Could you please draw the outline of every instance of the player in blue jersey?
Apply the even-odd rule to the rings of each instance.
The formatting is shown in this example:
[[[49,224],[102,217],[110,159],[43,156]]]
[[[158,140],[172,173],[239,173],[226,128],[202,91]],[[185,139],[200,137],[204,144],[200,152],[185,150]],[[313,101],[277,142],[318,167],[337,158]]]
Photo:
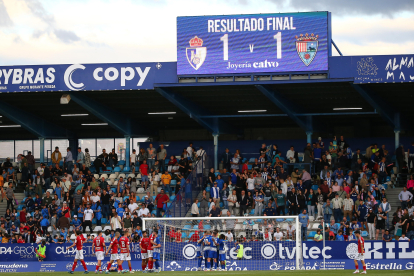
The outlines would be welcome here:
[[[226,256],[225,243],[224,243],[226,238],[224,234],[221,234],[215,243],[215,244],[218,248],[219,252],[218,253],[218,263],[219,261],[221,265],[221,269],[218,270],[226,271]]]
[[[209,237],[209,240],[210,248],[207,262],[208,266],[211,260],[214,262],[214,266],[211,270],[215,271],[217,268],[217,260],[218,256],[216,244],[218,237],[217,239],[217,234],[218,234],[217,230],[213,230],[213,235]]]
[[[202,270],[201,265],[202,265],[204,249],[204,242],[205,233],[202,238],[199,240],[197,240],[197,245],[196,250],[197,254],[196,256],[198,260],[198,269],[196,270],[200,271]]]
[[[153,248],[153,257],[155,268],[154,272],[158,273],[161,272],[161,268],[159,263],[160,257],[160,252],[161,244],[160,239],[158,236],[157,230],[156,232],[155,230],[152,234],[154,238],[153,242],[152,240]]]
[[[202,239],[203,240],[204,250],[205,266],[204,271],[209,271],[211,267],[210,259],[209,258],[209,254],[211,246],[211,232],[206,230]]]

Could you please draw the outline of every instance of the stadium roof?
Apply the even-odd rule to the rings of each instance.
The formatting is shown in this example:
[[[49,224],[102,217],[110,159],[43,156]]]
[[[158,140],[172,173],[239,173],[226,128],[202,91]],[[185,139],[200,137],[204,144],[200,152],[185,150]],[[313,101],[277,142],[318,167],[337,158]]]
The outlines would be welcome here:
[[[384,115],[386,108],[378,110],[374,104],[356,89],[352,81],[342,81],[336,82],[328,79],[324,82],[286,83],[281,81],[276,84],[268,84],[264,85],[235,83],[229,84],[201,86],[197,84],[187,84],[183,86],[172,85],[168,88],[161,87],[178,98],[175,98],[204,112],[191,111],[195,115],[191,115],[181,106],[173,103],[159,89],[118,91],[79,91],[78,94],[94,101],[106,109],[110,109],[121,115],[121,120],[130,120],[144,130],[139,136],[149,136],[158,139],[176,140],[173,134],[167,135],[168,131],[181,131],[185,130],[200,131],[207,127],[194,116],[205,116],[203,122],[222,121],[221,133],[233,134],[232,138],[252,137],[249,133],[258,130],[262,133],[270,129],[299,129],[304,137],[305,132],[291,116],[287,116],[285,108],[290,109],[295,114],[302,113],[297,117],[306,119],[306,114],[312,117],[313,126],[317,126],[314,132],[325,134],[335,133],[338,128],[352,127],[355,132],[360,130],[363,135],[378,136],[393,136],[393,127]],[[27,118],[35,116],[44,129],[50,126],[63,128],[76,138],[101,138],[124,137],[125,134],[109,125],[94,126],[81,124],[105,123],[93,110],[86,108],[73,99],[67,104],[60,104],[61,92],[43,92],[27,93],[0,93],[0,101],[15,108]],[[414,83],[372,83],[363,85],[364,89],[371,92],[391,109],[396,110],[405,121],[413,121],[414,115],[412,105],[414,101]],[[39,136],[23,127],[19,128],[2,128],[0,139],[37,139]],[[16,120],[1,108],[2,125],[17,125]],[[266,91],[275,92],[281,97],[283,106],[277,105],[262,91],[263,86]],[[335,108],[363,108],[358,110],[332,110]],[[64,114],[89,114],[87,116],[60,116]],[[247,110],[267,110],[264,112],[238,112]],[[413,128],[407,127],[406,134],[412,135]],[[159,112],[175,112],[175,114],[149,114]],[[187,139],[197,139],[197,135],[191,136]]]

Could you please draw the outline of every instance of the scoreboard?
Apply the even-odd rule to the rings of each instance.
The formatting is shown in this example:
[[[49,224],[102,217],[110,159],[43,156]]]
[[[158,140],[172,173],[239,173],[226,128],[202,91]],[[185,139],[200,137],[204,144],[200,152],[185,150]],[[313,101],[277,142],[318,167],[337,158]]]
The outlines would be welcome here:
[[[299,72],[328,70],[328,49],[329,45],[329,12],[311,12],[307,13],[262,14],[246,15],[202,16],[177,17],[177,69],[178,75],[198,75],[256,73]]]

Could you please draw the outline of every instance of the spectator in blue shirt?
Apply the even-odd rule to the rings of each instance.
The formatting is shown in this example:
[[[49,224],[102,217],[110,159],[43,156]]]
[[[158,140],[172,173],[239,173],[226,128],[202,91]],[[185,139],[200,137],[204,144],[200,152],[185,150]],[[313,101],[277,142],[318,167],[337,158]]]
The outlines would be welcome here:
[[[334,172],[334,176],[333,174],[334,179],[337,179],[339,174],[340,175],[343,177],[344,174],[342,169],[340,168],[342,167],[338,167]]]
[[[224,181],[221,177],[221,175],[218,175],[216,181],[215,181],[217,184],[217,186],[221,191],[225,182]]]
[[[43,233],[47,233],[48,232],[47,229],[49,225],[49,221],[48,221],[47,217],[42,217],[41,222],[40,220],[40,225],[42,229]]]
[[[61,229],[59,234],[61,235],[59,236],[64,236],[62,237],[66,240],[67,235],[68,235],[66,231],[64,230],[66,229]]]
[[[120,216],[122,218],[125,211],[125,209],[121,206],[119,206],[116,210],[116,211],[119,217]]]
[[[337,237],[336,235],[336,240],[339,241],[344,241],[345,240],[343,234],[342,230],[339,230],[338,233]]]
[[[268,206],[265,208],[264,213],[267,216],[276,216],[276,210],[273,206],[272,208],[272,203],[270,202],[268,202]]]
[[[365,229],[368,229],[367,222],[368,209],[363,200],[361,200],[359,201],[360,205],[358,207],[357,213],[359,218],[358,220],[363,228],[365,225]]]
[[[92,205],[91,208],[94,212],[94,217],[96,218],[97,222],[97,226],[101,226],[102,213],[102,209],[100,205],[100,202],[98,201]]]
[[[230,175],[230,173],[225,169],[223,169],[223,173],[221,173],[221,177],[223,181],[228,183]]]
[[[237,173],[235,169],[233,169],[233,171],[230,176],[231,178],[232,183],[237,183]]]
[[[305,240],[307,235],[307,228],[309,225],[309,217],[305,209],[304,208],[301,214],[299,214],[299,222],[301,223],[302,239],[303,240]]]
[[[84,213],[85,209],[83,205],[83,204],[82,202],[79,206],[78,210],[78,214],[79,220],[83,220]]]
[[[77,215],[74,215],[74,217],[72,221],[73,227],[74,225],[74,230],[79,231],[77,230],[81,231],[83,230],[82,223],[83,222],[79,219],[78,219]]]
[[[46,209],[46,205],[43,205],[43,208],[41,212],[42,217],[47,218],[49,217],[49,212],[47,208]]]
[[[60,186],[60,182],[59,182],[55,185],[57,185],[54,192],[58,197],[59,199],[60,200],[62,196],[62,188]]]

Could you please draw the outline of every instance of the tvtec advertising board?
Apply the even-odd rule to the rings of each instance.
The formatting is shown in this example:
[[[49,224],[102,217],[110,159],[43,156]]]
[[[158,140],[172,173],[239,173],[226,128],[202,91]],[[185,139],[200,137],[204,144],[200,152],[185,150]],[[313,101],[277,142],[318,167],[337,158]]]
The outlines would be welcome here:
[[[0,251],[0,272],[33,272],[38,271],[42,272],[65,271],[71,270],[75,254],[75,248],[67,249],[71,244],[47,245],[45,262],[39,263],[35,256],[36,244],[0,244]],[[243,260],[237,260],[236,244],[232,242],[226,243],[226,257],[228,270],[296,270],[296,253],[295,242],[285,241],[283,242],[248,242],[244,244]],[[355,269],[354,260],[358,253],[357,242],[349,242],[327,241],[324,248],[321,242],[306,241],[302,243],[303,270],[317,270],[322,268],[331,269]],[[414,242],[402,242],[394,241],[385,243],[381,241],[366,241],[365,246],[365,261],[369,270],[414,270]],[[167,242],[165,247],[172,251],[165,254],[164,267],[166,271],[197,271],[196,243],[173,243]],[[90,244],[84,244],[83,252],[88,269],[93,271],[97,263],[95,255]],[[139,270],[141,263],[141,255],[138,243],[132,243],[131,248],[131,255],[133,270]],[[103,268],[109,261],[108,255],[103,262]],[[78,263],[77,271],[82,271],[82,266]]]
[[[328,70],[328,50],[329,42],[328,27],[330,14],[326,12],[312,12],[306,13],[239,15],[213,16],[177,17],[177,67],[178,75],[257,73],[270,72],[270,73],[285,72],[313,71]]]

